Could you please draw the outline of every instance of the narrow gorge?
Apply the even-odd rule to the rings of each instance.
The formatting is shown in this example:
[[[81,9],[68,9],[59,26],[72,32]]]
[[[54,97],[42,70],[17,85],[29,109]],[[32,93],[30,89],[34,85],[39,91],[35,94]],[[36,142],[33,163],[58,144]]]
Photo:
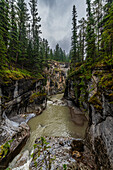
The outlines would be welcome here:
[[[113,0],[63,0],[0,0],[0,170],[113,170]]]
[[[73,167],[76,161],[71,156],[69,153],[71,149],[71,144],[75,138],[78,139],[79,137],[78,143],[80,142],[82,144],[86,129],[87,125],[87,119],[83,113],[79,109],[75,108],[72,102],[68,102],[63,99],[63,93],[65,90],[65,81],[67,76],[67,72],[69,68],[69,64],[67,63],[54,62],[50,61],[48,66],[45,70],[46,76],[38,78],[39,79],[28,77],[22,79],[18,78],[15,80],[8,78],[7,80],[6,78],[1,82],[1,86],[0,90],[1,94],[0,100],[1,104],[0,106],[1,110],[0,139],[0,143],[4,150],[7,150],[7,153],[0,151],[4,154],[0,160],[0,168],[5,169],[9,165],[9,169],[23,169],[27,170],[30,166],[34,168],[33,164],[30,165],[31,160],[31,152],[36,139],[42,136],[49,136],[50,143],[55,142],[55,147],[58,147],[61,154],[61,157],[58,152],[58,157],[53,165],[53,169],[58,166],[61,170],[66,162],[66,166]],[[73,115],[77,111],[76,117]],[[55,152],[55,148],[53,148],[53,152]],[[61,149],[60,146],[64,146]],[[20,150],[22,152],[19,154]],[[17,153],[19,155],[16,157]],[[16,158],[13,160],[14,156]],[[65,157],[64,155],[68,155]]]
[[[112,100],[112,92],[111,88],[112,84],[112,70],[105,66],[96,66],[91,73],[87,66],[77,65],[75,71],[70,73],[69,67],[69,63],[51,62],[50,60],[48,67],[45,69],[46,75],[38,79],[34,78],[24,78],[16,80],[8,79],[1,82],[0,91],[0,123],[0,144],[8,151],[1,153],[5,155],[0,160],[0,168],[5,169],[8,165],[11,170],[27,170],[31,169],[33,170],[42,168],[46,170],[47,166],[42,160],[43,159],[43,154],[36,158],[37,162],[37,167],[34,163],[35,157],[31,158],[31,155],[33,151],[33,146],[36,142],[37,146],[41,136],[44,137],[49,143],[50,148],[50,157],[55,157],[51,164],[51,169],[59,168],[61,170],[65,164],[67,169],[75,169],[79,168],[84,170],[99,169],[108,170],[113,168],[112,151],[112,125],[113,121],[112,116],[113,107]],[[34,149],[34,153],[36,157],[37,151]],[[11,147],[6,147],[8,143]]]

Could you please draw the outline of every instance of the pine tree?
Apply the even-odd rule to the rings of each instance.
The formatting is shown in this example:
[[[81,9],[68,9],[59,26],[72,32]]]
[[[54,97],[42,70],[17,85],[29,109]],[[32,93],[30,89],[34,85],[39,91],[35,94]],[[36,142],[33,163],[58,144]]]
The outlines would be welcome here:
[[[1,57],[0,55],[1,59],[1,63],[2,61],[3,63],[7,61],[7,52],[9,37],[9,30],[10,26],[9,21],[9,5],[7,1],[3,0],[1,0],[0,3],[0,51]]]
[[[104,30],[102,34],[102,38],[103,50],[103,54],[104,56],[108,56],[112,57],[113,53],[113,4],[109,10],[108,15],[106,17],[106,21],[104,25]]]
[[[74,65],[77,61],[78,63],[77,49],[77,14],[75,5],[73,6],[72,17],[72,36],[71,41],[72,41],[71,45],[72,57],[71,61],[73,64]]]
[[[54,53],[55,57],[54,59],[57,61],[59,61],[60,56],[59,55],[59,48],[60,50],[59,44],[56,44],[55,51]]]
[[[17,27],[16,18],[17,20],[16,15],[16,11],[15,0],[11,0],[11,4],[10,8],[11,6],[10,18],[11,22],[10,23],[10,38],[8,52],[8,56],[9,64],[12,62],[18,63],[17,62],[19,50],[18,45],[19,47],[18,34]]]
[[[94,20],[95,26],[96,40],[97,52],[97,56],[99,56],[100,46],[101,37],[102,33],[102,25],[103,13],[103,9],[102,0],[94,0],[92,5],[93,7],[93,15],[95,22]]]
[[[86,35],[86,57],[87,61],[90,61],[88,62],[93,63],[96,58],[96,48],[95,44],[96,38],[94,30],[95,29],[94,20],[91,9],[91,0],[86,0],[87,8],[87,20]]]
[[[6,0],[1,0],[0,3],[0,26],[1,34],[3,38],[4,43],[5,41],[6,49],[8,47],[9,35],[10,24],[9,15],[9,2]]]
[[[3,65],[7,62],[5,61],[7,61],[6,56],[7,49],[5,43],[1,34],[0,32],[0,69],[2,66]]]
[[[54,59],[53,51],[54,50],[50,49],[50,57],[49,57],[51,60]]]
[[[49,41],[45,40],[45,59],[48,60],[49,56],[49,47],[48,42]]]
[[[19,49],[20,53],[19,54],[18,61],[22,66],[22,68],[24,64],[25,65],[27,57],[27,48],[28,44],[27,35],[27,25],[28,27],[27,23],[29,19],[28,13],[26,12],[28,12],[26,4],[24,0],[18,0],[17,4],[18,10],[18,20],[19,36],[19,40],[20,44]]]
[[[82,62],[83,62],[85,58],[84,54],[85,56],[85,35],[86,37],[85,31],[86,27],[85,29],[86,21],[83,17],[80,21],[79,19],[79,27],[78,25],[79,31],[79,61]]]
[[[38,15],[37,2],[37,0],[30,0],[30,3],[29,3],[31,11],[32,18],[31,22],[32,20],[32,33],[33,49],[33,53],[34,69],[38,68],[39,69],[40,69],[40,65],[41,65],[39,52],[40,48],[40,36],[39,36],[41,32],[40,29],[41,25],[39,24],[41,19]]]

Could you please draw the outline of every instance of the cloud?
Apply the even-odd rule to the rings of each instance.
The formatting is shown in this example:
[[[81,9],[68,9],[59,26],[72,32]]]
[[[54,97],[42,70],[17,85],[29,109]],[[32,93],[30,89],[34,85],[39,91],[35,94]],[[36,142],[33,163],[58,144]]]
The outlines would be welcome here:
[[[47,39],[51,47],[54,48],[57,43],[64,49],[62,50],[66,50],[66,52],[69,52],[71,41],[71,37],[72,19],[72,9],[74,4],[75,4],[77,9],[78,15],[78,19],[79,19],[84,16],[85,16],[85,1],[83,0],[39,0],[38,3],[39,14],[42,19],[41,21],[42,29],[41,27],[42,33],[42,37]]]
[[[50,8],[56,5],[56,0],[41,0],[42,3],[50,7]]]

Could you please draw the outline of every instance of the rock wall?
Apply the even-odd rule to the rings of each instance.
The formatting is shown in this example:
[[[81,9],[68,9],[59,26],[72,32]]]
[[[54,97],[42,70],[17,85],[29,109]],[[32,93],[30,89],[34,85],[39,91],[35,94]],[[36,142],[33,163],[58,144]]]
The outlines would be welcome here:
[[[48,95],[51,95],[56,94],[60,92],[63,92],[65,88],[65,82],[67,74],[68,68],[69,68],[69,64],[67,63],[62,63],[54,61],[50,61],[49,63],[49,67],[48,68],[47,67],[45,71],[47,74],[47,80],[46,91]]]
[[[14,80],[0,84],[0,146],[0,169],[5,169],[8,165],[8,164],[20,151],[24,145],[29,136],[30,129],[26,123],[32,117],[36,115],[34,114],[39,114],[45,109],[46,105],[46,98],[45,87],[46,83],[45,79],[41,79],[39,80],[31,78],[32,79],[22,79],[14,81]],[[6,147],[7,143],[8,142],[13,139],[13,143],[12,141],[9,149]],[[4,156],[4,151],[6,150],[8,149],[8,153]]]
[[[89,74],[85,74],[85,70],[83,71],[82,67],[80,67],[76,68],[76,71],[71,74],[68,78],[66,85],[65,94],[65,98],[72,100],[77,106],[85,109],[89,114],[89,125],[87,130],[86,139],[86,143],[90,150],[91,150],[95,157],[95,161],[97,165],[97,169],[101,169],[106,170],[113,169],[113,74],[113,70],[105,66],[96,66],[92,71],[89,77]],[[85,76],[83,78],[83,72]]]
[[[45,107],[46,100],[45,85],[45,81],[44,79],[40,80],[30,79],[21,79],[17,81],[13,81],[9,83],[5,83],[0,85],[0,119],[2,119],[5,115],[10,118],[11,117],[19,114],[35,112],[33,113],[39,113],[41,109],[40,107],[43,107],[41,108]],[[44,103],[44,106],[43,105]]]

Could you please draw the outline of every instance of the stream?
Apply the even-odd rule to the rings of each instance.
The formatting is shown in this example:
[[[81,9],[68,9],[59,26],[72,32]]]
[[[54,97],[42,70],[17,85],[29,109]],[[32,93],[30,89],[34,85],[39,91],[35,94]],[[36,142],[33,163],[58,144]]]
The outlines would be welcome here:
[[[16,157],[14,159],[10,164],[9,167],[14,170],[27,170],[29,165],[30,160],[30,156],[33,149],[33,145],[38,137],[44,136],[53,137],[67,137],[80,138],[84,138],[85,132],[87,126],[87,122],[85,119],[81,126],[80,125],[72,120],[72,117],[70,113],[70,109],[69,108],[65,102],[61,100],[63,96],[63,94],[58,94],[50,97],[47,103],[47,106],[43,113],[38,116],[35,117],[30,120],[29,120],[28,124],[30,128],[30,137],[27,142],[25,146],[22,150],[20,154]],[[23,153],[24,157],[27,156],[27,163],[23,166],[19,165],[19,162],[18,164],[19,168],[15,167],[18,159],[20,159],[20,157]],[[79,113],[78,116],[79,118]]]

